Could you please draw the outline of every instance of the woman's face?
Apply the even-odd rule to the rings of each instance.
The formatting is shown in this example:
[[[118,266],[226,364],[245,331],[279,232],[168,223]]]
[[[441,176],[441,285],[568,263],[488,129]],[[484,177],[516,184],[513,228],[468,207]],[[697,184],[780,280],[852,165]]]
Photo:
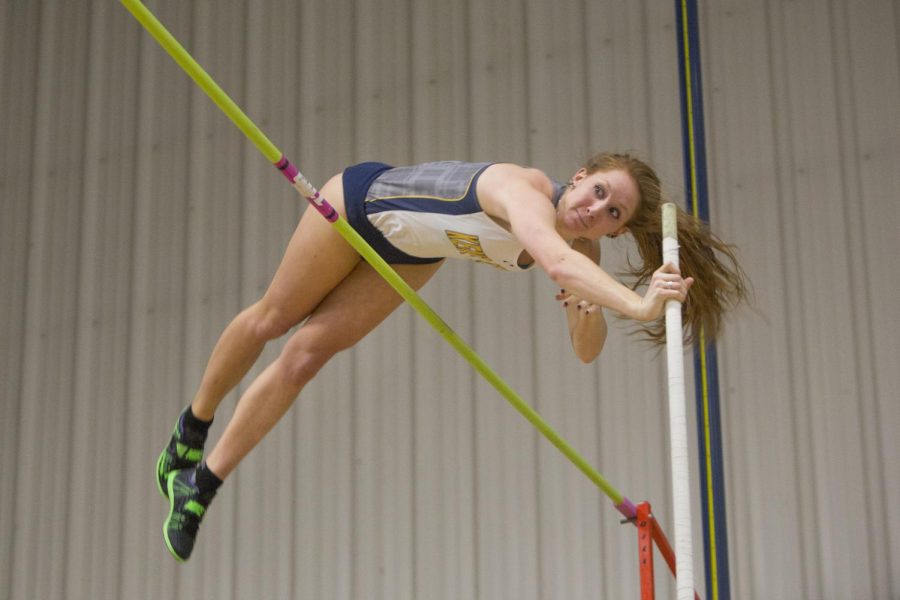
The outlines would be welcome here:
[[[579,237],[595,240],[605,235],[618,235],[627,231],[626,225],[638,208],[640,195],[638,187],[630,175],[624,170],[599,171],[588,175],[582,167],[572,179],[574,186],[567,190],[561,199],[557,208],[557,227],[564,238],[570,239]]]

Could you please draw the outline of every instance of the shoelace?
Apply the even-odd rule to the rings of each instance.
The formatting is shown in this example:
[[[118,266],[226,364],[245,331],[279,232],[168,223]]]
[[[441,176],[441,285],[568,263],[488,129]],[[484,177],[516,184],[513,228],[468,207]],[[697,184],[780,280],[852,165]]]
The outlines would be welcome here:
[[[207,435],[205,434],[179,428],[178,433],[170,438],[166,460],[164,466],[167,470],[173,467],[187,466],[198,462],[182,455],[178,452],[178,445],[180,444],[193,451],[202,451]]]
[[[182,427],[178,427],[178,436],[175,436],[178,441],[192,448],[200,448],[204,446],[207,437],[207,433],[203,432],[202,433],[197,431]]]
[[[200,517],[193,513],[188,511],[178,511],[171,517],[176,529],[187,533],[193,535],[197,533],[201,519]]]
[[[193,491],[179,500],[179,506],[172,516],[172,520],[176,528],[191,534],[195,534],[202,519],[202,515],[188,509],[188,504],[193,502],[203,507],[203,515],[214,495],[215,497],[215,492],[204,495]]]

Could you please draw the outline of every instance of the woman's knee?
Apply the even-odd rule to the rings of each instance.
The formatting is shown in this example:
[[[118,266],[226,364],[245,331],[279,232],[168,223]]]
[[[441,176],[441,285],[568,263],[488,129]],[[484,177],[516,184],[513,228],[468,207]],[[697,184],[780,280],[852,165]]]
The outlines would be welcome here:
[[[289,383],[299,388],[303,386],[315,376],[319,371],[339,350],[329,345],[315,345],[306,343],[296,335],[284,347],[278,361],[284,378]]]
[[[254,336],[261,341],[269,341],[281,337],[299,322],[295,316],[291,315],[277,307],[270,304],[264,299],[247,309],[250,327]]]

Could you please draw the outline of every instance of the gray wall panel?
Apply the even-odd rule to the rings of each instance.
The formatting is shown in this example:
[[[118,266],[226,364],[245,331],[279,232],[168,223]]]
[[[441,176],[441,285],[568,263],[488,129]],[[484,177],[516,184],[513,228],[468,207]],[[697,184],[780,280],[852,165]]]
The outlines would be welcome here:
[[[37,25],[40,7],[36,2],[25,5],[3,5],[0,9],[0,22],[4,60],[0,61],[0,75],[5,83],[0,89],[0,161],[0,263],[0,376],[0,483],[0,530],[3,534],[0,544],[0,594],[11,598],[15,583],[12,574],[16,558],[17,488],[25,481],[24,473],[20,473],[21,424],[25,415],[20,399],[24,390],[26,313],[28,304],[30,238],[32,206],[27,200],[31,197],[33,185],[35,108],[39,84],[37,75],[40,32]]]

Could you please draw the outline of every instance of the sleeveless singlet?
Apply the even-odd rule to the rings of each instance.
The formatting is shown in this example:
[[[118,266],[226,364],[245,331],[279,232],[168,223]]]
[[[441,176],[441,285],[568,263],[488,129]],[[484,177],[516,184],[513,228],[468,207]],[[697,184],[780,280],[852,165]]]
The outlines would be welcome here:
[[[511,233],[498,224],[482,210],[475,191],[478,178],[491,163],[473,163],[445,161],[393,168],[381,163],[363,163],[345,171],[345,201],[350,222],[364,237],[372,237],[367,225],[373,228],[400,254],[386,259],[390,262],[434,262],[442,258],[465,258],[510,271],[521,271],[533,267],[533,262],[523,265],[518,261],[525,248]],[[557,204],[565,187],[554,180],[553,204]],[[360,188],[368,184],[363,199]],[[363,214],[367,223],[359,227]],[[403,260],[404,255],[418,260]],[[376,247],[380,254],[386,254]]]

